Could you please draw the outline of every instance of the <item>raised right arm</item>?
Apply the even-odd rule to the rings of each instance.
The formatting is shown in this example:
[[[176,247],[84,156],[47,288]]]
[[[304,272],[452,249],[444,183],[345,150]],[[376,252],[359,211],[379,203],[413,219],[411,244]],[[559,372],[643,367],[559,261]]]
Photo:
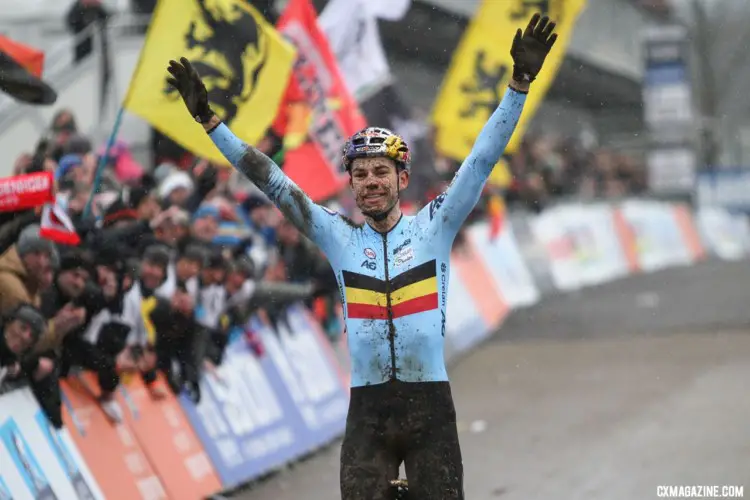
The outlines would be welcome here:
[[[228,161],[241,173],[261,189],[288,219],[303,233],[327,253],[337,246],[331,243],[335,239],[336,225],[342,223],[341,218],[333,212],[315,203],[267,156],[255,148],[243,142],[223,123],[215,117],[211,122],[204,124],[212,140]]]

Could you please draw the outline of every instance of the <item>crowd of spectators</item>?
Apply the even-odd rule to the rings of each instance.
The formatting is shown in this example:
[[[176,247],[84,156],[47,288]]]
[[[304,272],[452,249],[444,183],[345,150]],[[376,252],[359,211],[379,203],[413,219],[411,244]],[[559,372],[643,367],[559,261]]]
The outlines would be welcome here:
[[[78,246],[61,245],[40,237],[39,210],[0,214],[0,313],[4,317],[0,342],[0,377],[6,382],[21,378],[28,382],[54,426],[61,427],[59,379],[84,368],[97,374],[101,407],[114,422],[122,419],[122,411],[113,397],[123,373],[139,373],[155,398],[164,397],[156,376],[161,371],[174,393],[184,392],[195,401],[200,400],[199,376],[202,371],[215,375],[230,336],[242,333],[254,347],[261,347],[246,326],[250,315],[258,313],[272,323],[285,320],[285,306],[294,302],[307,302],[332,337],[342,332],[336,306],[338,291],[333,273],[323,255],[290,224],[251,184],[238,182],[231,170],[198,159],[165,161],[148,173],[133,157],[124,143],[117,143],[110,154],[88,216],[85,208],[91,195],[100,154],[78,130],[72,113],[64,109],[54,117],[48,136],[41,140],[36,151],[16,160],[14,174],[54,171],[57,203],[67,210],[83,243]]]

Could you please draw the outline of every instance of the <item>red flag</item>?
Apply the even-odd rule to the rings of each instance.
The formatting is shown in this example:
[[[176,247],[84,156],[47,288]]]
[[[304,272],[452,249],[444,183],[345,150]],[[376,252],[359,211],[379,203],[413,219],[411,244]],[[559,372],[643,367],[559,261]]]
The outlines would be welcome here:
[[[39,78],[41,78],[44,62],[44,53],[31,47],[12,40],[4,36],[0,35],[0,52],[4,52],[29,72]]]
[[[273,128],[277,135],[284,137],[285,156],[284,171],[293,180],[315,201],[327,198],[337,193],[348,182],[348,177],[342,169],[342,147],[349,136],[366,126],[366,122],[356,102],[346,87],[335,57],[324,34],[317,23],[316,14],[310,0],[291,0],[277,24],[278,31],[297,48],[297,58],[281,109]]]
[[[26,174],[0,179],[0,212],[14,212],[28,209],[43,205],[54,200],[54,184],[52,172],[35,172],[37,173]]]
[[[48,203],[43,207],[42,218],[40,228],[40,236],[58,243],[68,245],[78,245],[82,242],[75,229],[74,225],[65,211],[57,203],[53,204]]]

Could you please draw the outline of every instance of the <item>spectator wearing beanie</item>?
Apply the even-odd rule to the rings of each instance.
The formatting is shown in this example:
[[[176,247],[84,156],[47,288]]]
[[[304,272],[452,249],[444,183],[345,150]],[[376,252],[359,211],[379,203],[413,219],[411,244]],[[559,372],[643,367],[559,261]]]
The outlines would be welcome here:
[[[21,369],[19,361],[36,343],[38,339],[44,332],[46,328],[46,323],[45,319],[39,310],[28,304],[20,304],[2,317],[0,328],[0,386],[6,377],[15,377],[21,375]]]
[[[220,219],[220,213],[218,208],[212,205],[203,204],[193,215],[191,226],[191,236],[196,240],[208,244],[212,243],[218,234]]]
[[[161,182],[159,186],[159,196],[164,204],[167,206],[175,205],[180,206],[185,206],[194,189],[193,181],[188,173],[180,171],[175,171],[168,174]]]
[[[0,256],[0,314],[13,309],[21,303],[29,303],[39,307],[40,301],[40,294],[52,284],[53,271],[58,259],[57,251],[54,243],[41,237],[39,233],[40,229],[39,225],[34,224],[27,227],[22,231],[16,244]]]
[[[0,213],[0,254],[2,254],[15,244],[19,237],[21,232],[28,226],[38,221],[39,217],[36,210],[26,210],[14,212],[4,212]]]

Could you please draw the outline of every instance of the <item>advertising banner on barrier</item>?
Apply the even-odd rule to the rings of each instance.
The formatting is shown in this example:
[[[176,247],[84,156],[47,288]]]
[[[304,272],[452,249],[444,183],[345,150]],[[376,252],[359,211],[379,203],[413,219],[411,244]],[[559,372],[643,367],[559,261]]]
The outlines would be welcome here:
[[[750,251],[750,225],[745,214],[732,214],[722,208],[714,207],[699,208],[695,215],[696,224],[706,248],[714,255],[724,260],[738,260],[747,256]]]
[[[508,215],[509,224],[512,226],[517,246],[524,260],[536,286],[541,295],[546,295],[556,290],[554,280],[551,273],[550,264],[546,249],[535,236],[531,227],[532,221],[535,215],[525,212],[509,212]]]
[[[18,500],[31,499],[58,499],[77,498],[83,500],[95,500],[104,498],[98,486],[68,434],[65,430],[59,431],[51,427],[32,394],[28,389],[21,389],[9,393],[0,397],[0,499],[5,498]]]
[[[553,208],[542,213],[532,221],[532,229],[536,237],[546,249],[551,266],[551,272],[556,285],[560,290],[573,290],[585,286],[602,283],[628,273],[628,266],[615,227],[611,209],[604,205],[567,205]]]
[[[675,265],[687,264],[692,261],[692,257],[675,218],[675,214],[671,205],[660,202],[636,200],[631,200],[623,203],[621,207],[621,212],[629,225],[634,236],[640,266],[643,271],[649,272]]]
[[[140,499],[145,500],[159,500],[168,498],[163,485],[138,441],[134,432],[127,423],[113,425],[104,414],[96,398],[98,392],[94,392],[96,386],[90,384],[91,379],[70,377],[60,383],[65,404],[63,414],[64,422],[78,448],[97,479],[105,498],[120,500]]]
[[[256,357],[246,346],[243,337],[239,336],[227,346],[223,362],[218,368],[217,376],[205,374],[201,381],[201,401],[197,407],[183,396],[181,403],[197,435],[202,442],[225,488],[233,487],[273,470],[304,452],[305,429],[298,412],[269,356]]]
[[[488,328],[493,329],[499,325],[508,313],[509,307],[501,291],[495,283],[470,239],[466,238],[461,245],[455,245],[450,258],[450,277],[458,275]]]
[[[486,268],[490,273],[495,283],[501,291],[509,307],[514,308],[534,304],[539,298],[539,294],[532,277],[519,251],[511,225],[506,223],[497,237],[492,240],[488,223],[479,223],[467,229],[467,235],[472,241]]]
[[[447,293],[448,297],[446,311],[445,334],[446,341],[445,350],[446,358],[450,359],[456,355],[471,348],[487,336],[496,325],[490,325],[479,312],[475,302],[464,283],[460,273],[453,270],[450,274]]]
[[[141,447],[161,480],[170,498],[191,499],[200,499],[215,493],[221,489],[221,484],[207,455],[185,416],[178,401],[160,375],[155,384],[161,388],[163,395],[158,399],[153,398],[138,375],[121,384],[117,398],[123,410],[125,418]],[[89,380],[94,383],[94,377]]]
[[[260,329],[264,344],[277,370],[302,417],[306,432],[305,447],[310,450],[325,444],[343,433],[348,409],[348,390],[343,384],[334,355],[314,320],[302,306],[296,306],[289,309],[284,318],[277,323],[274,330],[266,325]]]

